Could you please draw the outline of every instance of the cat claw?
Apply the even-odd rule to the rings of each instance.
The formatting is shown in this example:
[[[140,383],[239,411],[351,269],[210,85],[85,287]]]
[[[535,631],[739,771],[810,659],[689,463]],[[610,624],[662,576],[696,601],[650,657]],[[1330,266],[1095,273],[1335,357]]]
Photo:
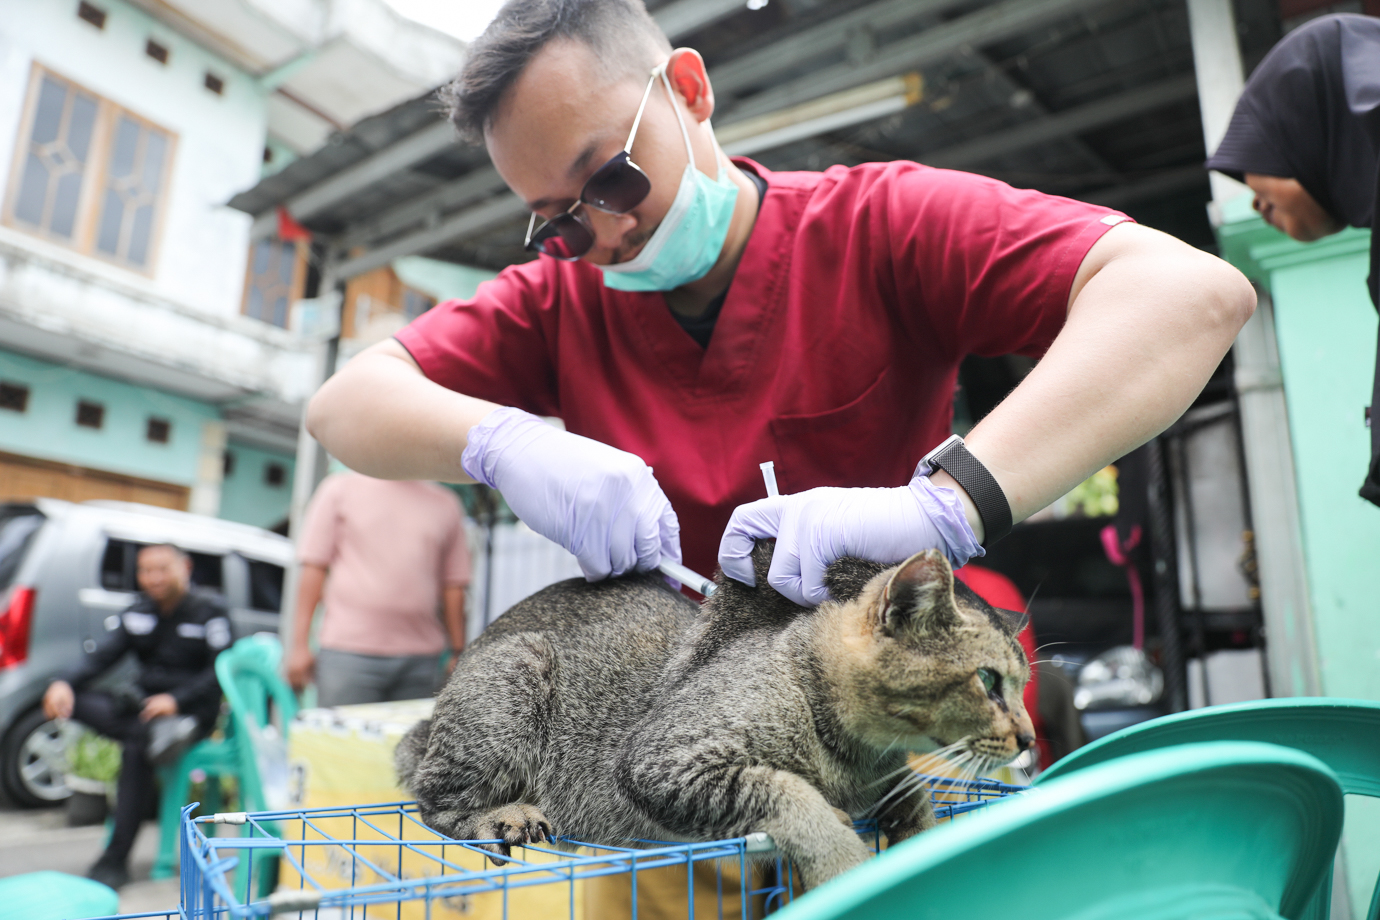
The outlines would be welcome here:
[[[476,838],[481,839],[499,839],[499,843],[479,845],[492,853],[487,857],[496,865],[504,865],[509,860],[501,857],[511,857],[511,847],[521,847],[529,844],[555,841],[555,834],[550,824],[538,808],[527,805],[516,804],[502,807],[486,814],[476,822]]]

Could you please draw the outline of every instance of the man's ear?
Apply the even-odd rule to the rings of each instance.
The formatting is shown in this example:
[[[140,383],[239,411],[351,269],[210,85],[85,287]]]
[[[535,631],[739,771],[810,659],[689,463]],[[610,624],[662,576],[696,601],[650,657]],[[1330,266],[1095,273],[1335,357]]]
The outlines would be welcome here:
[[[935,550],[927,550],[910,557],[891,578],[883,592],[878,613],[882,631],[893,634],[905,628],[934,631],[952,628],[961,621],[954,596],[952,572],[946,556]]]
[[[683,100],[689,112],[699,123],[711,117],[715,103],[705,64],[699,52],[690,48],[680,48],[673,51],[666,64],[666,71],[672,87]]]

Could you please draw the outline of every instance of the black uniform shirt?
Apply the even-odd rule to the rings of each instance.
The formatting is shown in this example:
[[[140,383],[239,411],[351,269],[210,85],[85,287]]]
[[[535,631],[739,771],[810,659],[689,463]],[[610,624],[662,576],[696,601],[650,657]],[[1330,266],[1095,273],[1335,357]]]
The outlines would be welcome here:
[[[215,657],[231,643],[231,628],[224,600],[218,594],[192,587],[171,612],[163,616],[152,599],[144,595],[123,613],[106,618],[107,633],[82,663],[64,678],[77,690],[109,669],[127,652],[132,651],[140,662],[138,685],[145,695],[169,693],[177,700],[179,712],[212,717],[218,707],[221,693],[214,669]]]

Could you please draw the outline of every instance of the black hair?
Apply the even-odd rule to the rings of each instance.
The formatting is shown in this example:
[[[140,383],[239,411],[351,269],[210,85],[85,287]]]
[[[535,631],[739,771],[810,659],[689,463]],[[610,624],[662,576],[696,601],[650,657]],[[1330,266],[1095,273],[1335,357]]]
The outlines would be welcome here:
[[[438,93],[450,119],[467,141],[481,143],[484,129],[490,124],[504,96],[536,53],[555,39],[580,41],[595,53],[606,76],[649,72],[656,62],[655,51],[670,53],[670,42],[639,0],[508,0],[481,36],[468,47],[466,61],[458,77]]]
[[[146,550],[158,548],[170,550],[177,557],[184,560],[190,560],[190,557],[186,551],[179,547],[170,543],[165,542],[150,544],[140,547],[139,552],[141,553]]]

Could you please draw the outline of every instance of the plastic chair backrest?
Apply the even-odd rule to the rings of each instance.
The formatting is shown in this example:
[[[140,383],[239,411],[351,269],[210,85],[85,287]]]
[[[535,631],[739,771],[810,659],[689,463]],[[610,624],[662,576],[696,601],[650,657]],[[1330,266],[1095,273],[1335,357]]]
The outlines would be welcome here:
[[[1309,753],[1328,765],[1337,774],[1344,793],[1380,797],[1380,703],[1362,700],[1311,697],[1271,699],[1197,709],[1137,724],[1105,737],[1068,755],[1042,774],[1035,785],[1041,785],[1122,756],[1175,745],[1212,740],[1260,741],[1288,746]],[[1318,920],[1330,916],[1331,882],[1320,888],[1306,916]],[[1380,879],[1376,880],[1365,920],[1380,920]]]
[[[246,810],[264,810],[266,805],[255,757],[253,737],[270,725],[269,700],[277,710],[284,739],[298,708],[297,698],[278,673],[282,655],[281,645],[275,636],[260,634],[241,639],[217,658],[215,667],[218,679],[230,707],[231,719],[240,765],[240,784]]]
[[[799,898],[775,916],[781,920],[811,920],[1020,916],[1022,920],[1166,920],[1182,918],[1298,918],[1326,873],[1342,829],[1343,796],[1334,773],[1316,758],[1289,748],[1251,742],[1218,742],[1178,747],[1117,759],[999,802],[898,845],[868,863]]]
[[[1037,786],[1114,758],[1173,745],[1216,740],[1257,741],[1290,746],[1319,758],[1337,774],[1345,793],[1380,797],[1380,703],[1337,698],[1281,698],[1192,710],[1134,725],[1105,737],[1074,752],[1054,764],[1036,782]]]

